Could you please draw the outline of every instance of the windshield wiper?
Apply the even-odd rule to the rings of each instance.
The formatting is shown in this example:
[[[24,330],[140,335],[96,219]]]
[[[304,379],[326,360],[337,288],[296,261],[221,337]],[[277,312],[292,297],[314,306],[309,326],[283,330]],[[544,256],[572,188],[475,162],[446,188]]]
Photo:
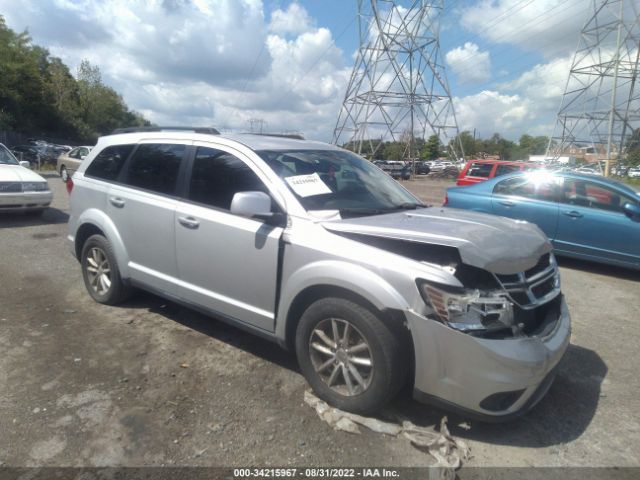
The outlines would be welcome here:
[[[415,203],[407,202],[390,208],[389,210],[411,210],[419,208],[424,208],[428,206],[422,203]]]

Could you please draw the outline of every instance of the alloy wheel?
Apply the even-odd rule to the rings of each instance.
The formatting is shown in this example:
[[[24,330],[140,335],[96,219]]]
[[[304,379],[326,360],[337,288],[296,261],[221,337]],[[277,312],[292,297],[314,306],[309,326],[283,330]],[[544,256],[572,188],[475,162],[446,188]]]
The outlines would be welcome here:
[[[370,346],[360,331],[353,324],[343,319],[329,318],[319,322],[312,332],[309,339],[309,350],[312,364],[316,372],[323,382],[334,391],[342,395],[351,396],[362,394],[370,385],[373,377],[374,369],[373,358]]]
[[[105,295],[111,287],[111,268],[107,257],[104,251],[97,247],[93,247],[88,253],[86,261],[86,269],[90,287],[99,295]]]

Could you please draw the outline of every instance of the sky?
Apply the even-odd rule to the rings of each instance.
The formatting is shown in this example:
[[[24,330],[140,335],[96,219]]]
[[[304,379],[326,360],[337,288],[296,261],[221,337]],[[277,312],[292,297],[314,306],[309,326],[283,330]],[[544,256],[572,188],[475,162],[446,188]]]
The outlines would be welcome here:
[[[301,132],[309,139],[331,141],[359,46],[357,0],[19,0],[0,0],[0,11],[10,28],[20,32],[27,29],[34,42],[62,59],[74,73],[84,58],[100,68],[103,81],[121,94],[128,106],[158,125],[212,126],[238,132],[259,128],[272,132]],[[460,130],[476,131],[476,137],[487,138],[496,132],[513,141],[524,135],[551,135],[578,39],[592,2],[588,0],[445,0],[440,20],[440,50]],[[397,0],[402,6],[413,2]]]

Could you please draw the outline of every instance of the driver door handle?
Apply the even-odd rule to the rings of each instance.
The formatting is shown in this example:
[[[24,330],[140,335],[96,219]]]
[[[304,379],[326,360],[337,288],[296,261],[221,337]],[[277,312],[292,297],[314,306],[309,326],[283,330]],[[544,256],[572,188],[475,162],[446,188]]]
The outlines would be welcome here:
[[[109,202],[114,206],[118,208],[121,208],[125,206],[125,202],[122,198],[118,197],[109,197]]]
[[[516,205],[515,202],[506,200],[503,200],[498,202],[501,203],[499,204],[510,207]]]
[[[577,211],[573,210],[571,211],[564,211],[563,214],[572,218],[579,218],[583,217],[583,215]]]
[[[197,229],[199,226],[199,221],[194,218],[189,216],[190,217],[178,217],[178,221],[184,226],[187,228],[193,229]]]

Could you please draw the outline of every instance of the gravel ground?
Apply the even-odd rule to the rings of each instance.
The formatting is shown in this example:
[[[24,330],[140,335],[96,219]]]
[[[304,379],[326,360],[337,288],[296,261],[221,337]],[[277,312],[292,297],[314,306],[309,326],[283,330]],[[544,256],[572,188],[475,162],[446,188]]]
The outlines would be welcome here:
[[[119,307],[104,307],[93,302],[84,290],[79,267],[65,243],[68,197],[58,177],[47,177],[55,195],[52,207],[40,219],[8,214],[0,217],[0,426],[0,466],[201,465],[240,466],[257,465],[361,465],[420,466],[432,463],[429,456],[400,439],[366,432],[358,436],[331,430],[302,400],[306,384],[298,371],[294,355],[224,324],[146,293]],[[469,443],[473,454],[468,466],[640,466],[638,339],[640,273],[575,261],[561,260],[563,287],[573,317],[573,341],[548,396],[527,416],[507,424],[485,425],[448,414],[451,433]],[[435,426],[447,412],[418,404],[403,394],[392,407],[421,426]],[[441,204],[448,182],[419,179],[404,183],[429,203]]]

